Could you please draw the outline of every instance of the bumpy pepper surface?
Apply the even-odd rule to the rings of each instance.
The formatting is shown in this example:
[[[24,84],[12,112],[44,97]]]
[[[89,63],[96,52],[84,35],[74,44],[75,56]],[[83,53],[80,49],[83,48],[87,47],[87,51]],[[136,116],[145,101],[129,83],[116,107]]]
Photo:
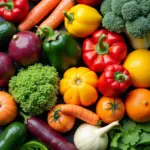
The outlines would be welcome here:
[[[92,37],[90,38],[85,39],[85,40],[82,47],[83,55],[82,55],[84,63],[92,70],[96,72],[103,72],[103,71],[107,65],[116,63],[119,64],[120,64],[122,60],[124,60],[127,54],[127,47],[122,36],[118,34],[114,33],[104,29],[102,29],[93,33]]]
[[[0,0],[0,17],[1,17],[6,20],[9,21],[16,23],[18,23],[22,21],[23,21],[23,19],[27,16],[29,8],[28,0]]]
[[[65,26],[69,33],[71,33],[73,36],[81,38],[86,37],[94,32],[100,25],[102,18],[98,11],[92,7],[82,4],[78,4],[70,9],[66,14],[66,12],[64,13],[65,17]]]
[[[49,62],[59,71],[63,71],[67,70],[70,66],[76,66],[78,63],[81,57],[81,50],[78,44],[74,38],[69,33],[64,31],[58,32],[59,31],[54,31],[49,27],[45,27],[41,30],[45,32],[46,37],[43,43],[43,48],[44,52],[48,58]]]

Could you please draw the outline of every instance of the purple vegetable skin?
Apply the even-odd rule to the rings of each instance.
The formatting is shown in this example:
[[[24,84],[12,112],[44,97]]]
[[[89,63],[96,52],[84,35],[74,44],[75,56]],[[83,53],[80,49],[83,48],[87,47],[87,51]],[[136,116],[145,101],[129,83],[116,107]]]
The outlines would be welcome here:
[[[53,150],[77,150],[73,144],[68,141],[55,131],[47,124],[43,121],[35,117],[28,118],[26,122],[28,130],[36,137],[41,141],[47,145],[47,146]]]
[[[15,75],[15,71],[16,71],[14,64],[11,58],[6,54],[2,52],[0,52],[0,86],[6,86],[8,83],[11,77]]]
[[[38,61],[39,61],[41,53],[41,41],[39,37],[34,33],[30,31],[22,31],[24,32],[20,32],[13,36],[13,37],[10,42],[9,47],[9,54],[14,61],[20,65],[27,66],[33,64]]]

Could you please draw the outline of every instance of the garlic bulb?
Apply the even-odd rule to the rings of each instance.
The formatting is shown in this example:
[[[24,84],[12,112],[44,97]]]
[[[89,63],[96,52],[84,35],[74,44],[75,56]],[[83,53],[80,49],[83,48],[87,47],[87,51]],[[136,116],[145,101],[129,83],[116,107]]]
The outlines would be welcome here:
[[[119,125],[119,122],[117,121],[114,122],[104,127],[99,127],[95,126],[85,123],[79,126],[74,135],[74,143],[78,150],[106,150],[108,145],[108,137],[107,132],[113,128],[115,126]]]

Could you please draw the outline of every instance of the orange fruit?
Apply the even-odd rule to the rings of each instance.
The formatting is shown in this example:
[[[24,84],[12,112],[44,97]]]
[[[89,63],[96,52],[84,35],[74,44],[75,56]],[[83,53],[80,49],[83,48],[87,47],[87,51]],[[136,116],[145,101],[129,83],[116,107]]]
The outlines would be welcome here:
[[[133,90],[128,93],[126,98],[125,101],[126,112],[129,117],[133,120],[137,122],[145,122],[150,121],[150,91],[147,89],[142,88],[138,88],[138,89]]]
[[[150,51],[148,50],[143,49],[140,49],[136,50],[130,53],[129,54],[125,60],[123,65],[129,72],[131,76],[132,84],[134,86],[138,88],[146,88],[150,87]]]

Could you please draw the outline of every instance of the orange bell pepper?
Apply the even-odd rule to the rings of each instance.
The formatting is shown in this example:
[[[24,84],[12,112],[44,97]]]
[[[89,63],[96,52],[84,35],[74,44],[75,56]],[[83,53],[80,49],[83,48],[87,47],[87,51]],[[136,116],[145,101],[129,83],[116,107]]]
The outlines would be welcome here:
[[[96,74],[96,73],[85,67],[80,67],[78,68],[74,67],[69,69],[64,73],[64,76],[62,80],[60,82],[60,92],[63,96],[65,103],[70,104],[80,105],[85,106],[89,106],[96,102],[96,101],[98,97],[97,87],[98,81],[98,77]]]

